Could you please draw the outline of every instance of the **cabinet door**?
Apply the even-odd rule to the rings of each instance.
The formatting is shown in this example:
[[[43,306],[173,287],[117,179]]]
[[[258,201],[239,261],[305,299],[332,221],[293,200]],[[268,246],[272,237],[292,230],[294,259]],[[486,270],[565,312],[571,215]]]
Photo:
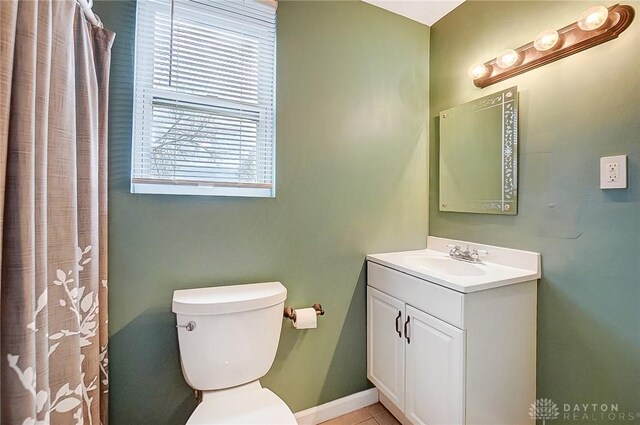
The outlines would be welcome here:
[[[403,328],[405,313],[405,307],[404,303],[371,287],[367,287],[367,377],[391,401],[400,409],[404,409],[405,365],[405,344]]]
[[[406,384],[405,415],[413,424],[444,425],[457,425],[464,424],[464,370],[465,332],[410,306],[406,306],[406,314],[409,321],[406,351]]]

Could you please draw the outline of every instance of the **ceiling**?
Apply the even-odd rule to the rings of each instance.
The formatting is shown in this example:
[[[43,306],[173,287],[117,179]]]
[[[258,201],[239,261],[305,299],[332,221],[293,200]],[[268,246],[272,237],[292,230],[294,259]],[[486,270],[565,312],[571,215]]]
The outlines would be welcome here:
[[[362,1],[387,10],[421,23],[430,26],[464,2],[464,0],[362,0]]]

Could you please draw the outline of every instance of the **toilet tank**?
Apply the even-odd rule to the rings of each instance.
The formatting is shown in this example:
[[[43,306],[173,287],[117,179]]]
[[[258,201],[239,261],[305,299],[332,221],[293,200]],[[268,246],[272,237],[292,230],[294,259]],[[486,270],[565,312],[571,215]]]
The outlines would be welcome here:
[[[281,329],[286,288],[279,282],[268,282],[264,283],[246,284],[174,291],[172,309],[177,317],[177,325],[182,371],[187,382],[192,388],[200,390],[216,390],[239,385],[259,379],[267,373],[273,363],[278,345]],[[191,322],[194,328],[187,327]]]

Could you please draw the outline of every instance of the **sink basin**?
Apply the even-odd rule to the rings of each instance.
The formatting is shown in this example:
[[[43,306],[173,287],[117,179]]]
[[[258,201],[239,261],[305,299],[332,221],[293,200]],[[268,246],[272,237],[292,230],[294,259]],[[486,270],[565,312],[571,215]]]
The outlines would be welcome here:
[[[485,272],[481,267],[481,265],[468,263],[450,258],[432,257],[421,255],[408,255],[403,259],[407,266],[437,273],[456,276],[480,276],[485,274]]]

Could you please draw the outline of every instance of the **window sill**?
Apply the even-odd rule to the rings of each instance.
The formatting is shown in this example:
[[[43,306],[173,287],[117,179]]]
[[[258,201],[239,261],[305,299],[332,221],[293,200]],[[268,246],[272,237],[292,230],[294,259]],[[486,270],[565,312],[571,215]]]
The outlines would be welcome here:
[[[132,182],[130,192],[134,194],[153,194],[176,195],[222,196],[229,197],[275,198],[275,188],[263,188],[231,186],[197,185],[172,184],[162,183],[138,183]]]

